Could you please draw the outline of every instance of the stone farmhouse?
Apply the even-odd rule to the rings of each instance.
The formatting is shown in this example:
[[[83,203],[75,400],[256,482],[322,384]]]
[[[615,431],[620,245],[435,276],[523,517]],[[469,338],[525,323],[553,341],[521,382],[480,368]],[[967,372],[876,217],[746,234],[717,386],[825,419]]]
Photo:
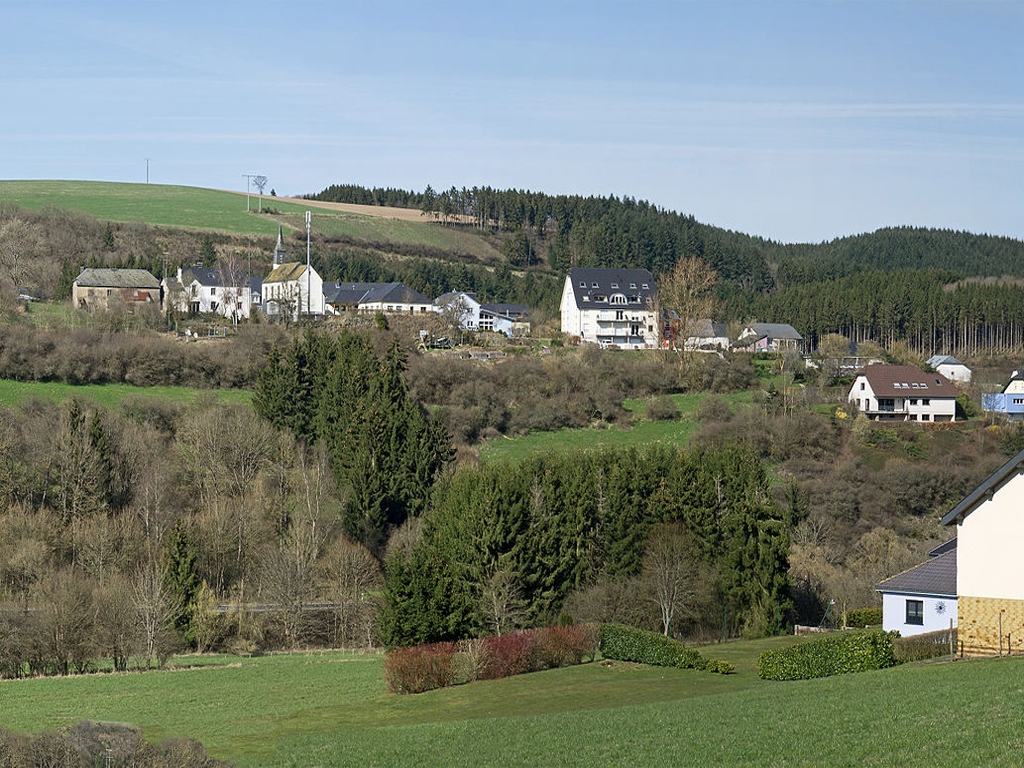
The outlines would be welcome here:
[[[148,270],[138,269],[85,268],[73,282],[72,291],[73,306],[82,309],[110,309],[116,301],[128,306],[139,304],[155,304],[159,306],[161,302],[161,284]]]

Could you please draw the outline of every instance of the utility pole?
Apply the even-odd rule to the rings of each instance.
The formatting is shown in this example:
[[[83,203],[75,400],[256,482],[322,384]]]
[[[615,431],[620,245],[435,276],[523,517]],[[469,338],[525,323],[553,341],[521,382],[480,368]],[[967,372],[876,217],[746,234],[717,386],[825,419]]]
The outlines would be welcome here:
[[[247,179],[247,213],[251,212],[250,205],[250,185],[252,180],[257,174],[243,174],[241,175]]]
[[[146,184],[149,184],[150,178],[149,170],[150,164],[150,159],[151,158],[147,157],[145,158],[146,164]]]

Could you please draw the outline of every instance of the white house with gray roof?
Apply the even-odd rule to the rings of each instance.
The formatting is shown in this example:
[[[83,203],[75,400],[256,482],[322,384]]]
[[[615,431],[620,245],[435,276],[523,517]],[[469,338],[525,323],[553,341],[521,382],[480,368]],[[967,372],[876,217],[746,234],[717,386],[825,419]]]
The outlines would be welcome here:
[[[163,283],[166,306],[176,312],[191,314],[217,314],[229,319],[240,320],[249,318],[254,307],[259,307],[262,279],[249,276],[243,270],[195,266],[178,268],[176,276],[164,279]]]
[[[951,381],[957,382],[970,383],[972,376],[972,372],[970,368],[954,357],[950,355],[934,355],[927,360],[926,364]]]
[[[579,338],[583,342],[602,346],[629,349],[657,348],[661,342],[661,323],[657,320],[654,306],[656,287],[651,273],[645,269],[607,268],[573,268],[566,275],[560,306],[562,331],[566,336]]]
[[[957,539],[952,539],[929,552],[929,560],[881,582],[875,588],[883,597],[883,629],[887,631],[898,630],[903,637],[948,629],[957,625]]]

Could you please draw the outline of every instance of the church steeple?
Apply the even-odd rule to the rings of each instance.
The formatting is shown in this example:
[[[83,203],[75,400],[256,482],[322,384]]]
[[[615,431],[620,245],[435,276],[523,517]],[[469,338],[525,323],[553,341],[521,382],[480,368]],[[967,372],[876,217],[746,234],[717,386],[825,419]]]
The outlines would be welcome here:
[[[283,241],[283,232],[282,225],[279,224],[279,230],[277,242],[274,252],[273,265],[275,268],[284,262],[285,253]]]

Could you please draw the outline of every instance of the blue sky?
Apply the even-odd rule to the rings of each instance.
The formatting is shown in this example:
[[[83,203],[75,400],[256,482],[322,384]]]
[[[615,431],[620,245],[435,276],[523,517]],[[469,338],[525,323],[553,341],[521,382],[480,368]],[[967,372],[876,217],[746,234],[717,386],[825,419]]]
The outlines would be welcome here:
[[[787,242],[815,242],[892,225],[933,226],[1024,238],[1024,3],[1015,0],[747,2],[684,0],[677,2],[347,2],[235,0],[124,3],[6,0],[0,30],[0,178],[146,181],[162,183],[245,190],[244,173],[263,173],[279,195],[298,195],[341,183],[411,189],[488,186],[572,194],[633,196],[711,224]]]

